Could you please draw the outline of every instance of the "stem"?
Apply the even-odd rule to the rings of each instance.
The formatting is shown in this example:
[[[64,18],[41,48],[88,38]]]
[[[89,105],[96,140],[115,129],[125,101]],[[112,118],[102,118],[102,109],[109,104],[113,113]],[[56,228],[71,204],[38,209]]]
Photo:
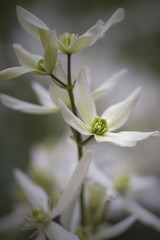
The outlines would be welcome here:
[[[68,54],[67,57],[67,67],[68,83],[68,92],[71,104],[72,111],[76,117],[78,116],[77,111],[77,110],[74,99],[73,90],[71,87],[72,86],[71,71],[71,54]],[[74,135],[76,140],[78,152],[78,155],[79,161],[82,156],[83,153],[82,148],[83,148],[82,143],[82,137],[81,135],[78,131],[74,130]],[[85,226],[85,214],[84,197],[84,186],[82,185],[81,193],[80,197],[81,211],[82,217],[81,222],[82,226]],[[73,132],[73,129],[72,130]]]
[[[57,82],[59,86],[66,88],[68,86],[60,80],[52,73],[49,75]]]
[[[73,91],[71,87],[70,86],[72,86],[71,73],[71,54],[69,54],[67,55],[68,59],[67,64],[68,82],[68,87],[69,87],[68,92],[71,104],[72,111],[76,117],[78,116],[77,111],[77,110],[74,99]],[[82,139],[81,134],[75,130],[76,131],[74,131],[77,144],[78,149],[78,153],[79,161],[82,156],[82,145],[81,147]]]

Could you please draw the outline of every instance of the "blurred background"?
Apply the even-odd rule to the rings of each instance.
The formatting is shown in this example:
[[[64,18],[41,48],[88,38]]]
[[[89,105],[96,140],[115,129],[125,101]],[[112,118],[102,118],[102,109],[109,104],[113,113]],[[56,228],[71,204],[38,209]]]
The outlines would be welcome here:
[[[73,61],[72,71],[74,80],[77,75],[80,68],[85,65],[89,66],[91,76],[92,88],[96,87],[103,82],[113,74],[124,68],[128,68],[128,73],[124,78],[117,86],[114,91],[97,102],[98,109],[100,114],[111,104],[118,102],[125,98],[138,86],[142,86],[142,94],[139,100],[130,120],[125,124],[124,129],[129,130],[150,131],[159,130],[160,124],[160,52],[160,0],[119,0],[115,1],[109,0],[66,0],[25,0],[17,1],[1,0],[0,17],[0,70],[13,66],[17,66],[18,63],[12,49],[12,43],[20,43],[28,50],[35,53],[43,54],[41,44],[35,39],[24,31],[19,24],[16,17],[16,5],[20,5],[28,10],[45,22],[51,29],[55,29],[58,36],[65,32],[82,34],[90,27],[95,24],[98,19],[107,20],[120,6],[125,9],[126,16],[124,20],[111,28],[107,33],[105,37],[92,46],[73,56]],[[29,115],[17,112],[6,108],[0,104],[0,212],[0,217],[11,211],[13,204],[13,192],[14,186],[13,169],[17,167],[25,170],[28,164],[30,157],[30,148],[35,144],[49,138],[55,141],[61,137],[64,130],[66,130],[66,126],[63,120],[59,114],[43,116]],[[159,148],[160,142],[155,138],[151,138],[139,143],[135,148],[128,149],[116,147],[109,144],[102,144],[102,148],[109,149],[106,158],[110,158],[109,154],[112,152],[112,157],[116,158],[120,157],[124,159],[127,155],[138,166],[139,172],[160,177],[160,165]],[[44,77],[28,74],[11,80],[0,80],[0,93],[4,93],[25,100],[37,103],[37,99],[34,95],[30,85],[32,81],[37,81],[44,84],[47,88],[50,80]],[[137,223],[120,237],[114,238],[118,240],[125,239],[149,239],[156,240],[160,239],[160,235],[155,231],[138,223]],[[29,239],[27,233],[9,232],[0,233],[0,239],[5,240]],[[62,60],[65,69],[65,55],[58,57]]]

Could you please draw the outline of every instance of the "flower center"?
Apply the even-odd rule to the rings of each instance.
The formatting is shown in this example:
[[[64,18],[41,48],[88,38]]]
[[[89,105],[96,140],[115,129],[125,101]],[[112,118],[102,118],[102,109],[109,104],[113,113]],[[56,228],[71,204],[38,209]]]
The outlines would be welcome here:
[[[76,39],[77,39],[78,35],[79,34],[74,34],[64,33],[63,36],[62,34],[60,39],[63,45],[68,48],[72,42]]]
[[[32,222],[39,226],[44,226],[48,225],[51,221],[51,218],[49,214],[45,212],[43,208],[39,208],[41,209],[35,209],[32,211],[31,216]]]
[[[44,59],[42,59],[38,61],[38,67],[37,65],[38,70],[45,72],[46,72],[45,64],[44,63]]]
[[[81,240],[90,238],[89,237],[89,232],[87,231],[88,230],[83,227],[81,227],[77,229],[75,233],[79,238]]]
[[[121,194],[123,194],[121,195],[125,194],[129,187],[129,176],[125,175],[122,175],[121,177],[120,175],[116,181],[114,186],[117,191]]]
[[[108,131],[108,125],[106,120],[101,118],[97,116],[94,120],[92,124],[92,133],[98,135],[102,135],[106,132]]]

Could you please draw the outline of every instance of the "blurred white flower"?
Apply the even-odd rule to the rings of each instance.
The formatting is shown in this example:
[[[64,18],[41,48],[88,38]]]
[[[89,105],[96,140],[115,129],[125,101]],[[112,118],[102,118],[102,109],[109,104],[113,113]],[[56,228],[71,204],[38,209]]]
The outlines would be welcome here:
[[[109,186],[117,192],[116,196],[117,197],[110,202],[107,214],[110,218],[114,218],[118,219],[124,216],[129,213],[134,214],[139,221],[152,227],[158,231],[160,231],[160,219],[149,210],[144,207],[147,197],[149,197],[151,203],[146,206],[150,209],[152,206],[151,196],[154,201],[154,192],[159,192],[160,195],[159,181],[157,177],[151,176],[142,176],[134,173],[130,167],[127,163],[127,161],[123,162],[119,159],[116,161],[106,162],[106,167],[102,166],[102,171],[99,167],[99,176],[101,179],[105,179],[104,177],[102,178],[101,175],[103,176],[107,175],[111,182]],[[160,210],[160,203],[155,207]],[[103,180],[103,186],[107,182]],[[127,164],[130,168],[127,169]],[[149,195],[153,194],[152,196]]]
[[[90,150],[86,150],[84,155],[80,162],[79,162],[70,179],[65,190],[62,195],[57,205],[52,208],[49,204],[49,200],[47,195],[45,191],[39,186],[32,182],[24,173],[19,170],[15,170],[15,176],[19,185],[26,196],[31,206],[32,210],[25,226],[28,229],[37,229],[36,234],[38,234],[36,239],[46,239],[45,234],[50,240],[54,239],[58,240],[65,239],[78,239],[78,237],[64,229],[63,227],[56,223],[53,219],[58,216],[71,204],[74,199],[76,199],[78,194],[79,194],[79,190],[84,179],[87,173],[90,164],[91,158]]]

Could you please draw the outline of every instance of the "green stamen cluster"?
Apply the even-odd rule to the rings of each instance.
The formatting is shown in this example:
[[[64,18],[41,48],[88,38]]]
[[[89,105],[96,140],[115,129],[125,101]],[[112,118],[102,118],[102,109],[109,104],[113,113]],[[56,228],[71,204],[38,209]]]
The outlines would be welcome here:
[[[49,224],[51,222],[51,218],[49,214],[45,212],[43,208],[39,208],[41,209],[34,209],[31,214],[32,221],[37,225],[41,226],[45,226]]]
[[[61,41],[64,46],[68,48],[72,42],[76,39],[77,39],[78,35],[77,34],[73,34],[65,33],[61,36]]]
[[[37,68],[38,68],[38,70],[45,72],[46,72],[45,64],[44,63],[44,59],[40,59],[42,60],[39,60]]]
[[[99,117],[96,117],[93,122],[92,125],[92,133],[98,135],[102,135],[106,132],[108,131],[108,125],[106,120]]]
[[[129,177],[127,175],[123,175],[117,179],[115,185],[114,186],[117,191],[121,194],[125,194],[129,187]]]
[[[79,228],[78,228],[75,233],[79,238],[81,240],[88,239],[89,237],[89,232],[87,231],[88,230],[83,227]]]

